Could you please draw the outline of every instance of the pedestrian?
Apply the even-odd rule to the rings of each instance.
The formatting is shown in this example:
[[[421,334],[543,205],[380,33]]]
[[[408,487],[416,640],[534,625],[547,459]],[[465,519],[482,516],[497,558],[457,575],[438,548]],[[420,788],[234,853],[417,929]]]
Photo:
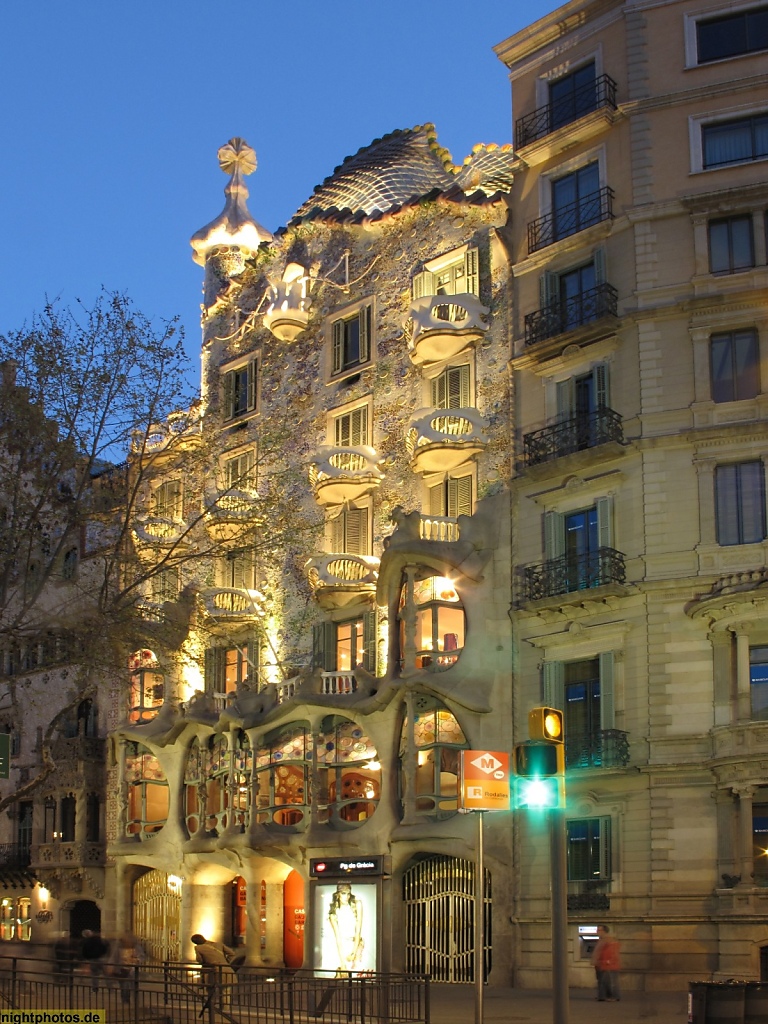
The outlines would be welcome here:
[[[599,937],[593,953],[591,962],[595,969],[598,988],[597,1001],[620,1001],[619,978],[619,973],[621,969],[620,954],[620,946],[615,937],[610,934],[610,928],[606,925],[601,925],[598,930]]]
[[[123,935],[116,942],[110,974],[117,979],[123,1003],[130,1003],[132,985],[137,981],[136,976],[138,966],[145,961],[146,956],[142,946],[136,937],[132,935]]]
[[[94,992],[98,990],[99,979],[103,972],[105,959],[109,951],[109,945],[100,934],[91,930],[84,930],[82,934],[81,951],[81,958],[87,963],[91,979],[91,987]]]
[[[230,963],[230,959],[234,954],[233,950],[222,943],[218,943],[207,940],[202,934],[197,933],[191,936],[191,941],[195,946],[196,961],[203,966],[203,979],[207,992],[206,1007],[211,1006],[211,1001],[215,997],[217,986],[221,985],[221,998],[220,1002],[222,1007],[230,1005],[232,988],[235,978],[235,973]]]

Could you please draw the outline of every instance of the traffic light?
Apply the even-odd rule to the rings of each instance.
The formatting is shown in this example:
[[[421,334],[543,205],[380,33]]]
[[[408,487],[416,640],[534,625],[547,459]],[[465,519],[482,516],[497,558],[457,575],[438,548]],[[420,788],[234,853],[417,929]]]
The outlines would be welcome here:
[[[544,740],[554,743],[562,744],[564,740],[563,715],[562,711],[548,707],[535,707],[529,713],[529,736],[531,740]]]

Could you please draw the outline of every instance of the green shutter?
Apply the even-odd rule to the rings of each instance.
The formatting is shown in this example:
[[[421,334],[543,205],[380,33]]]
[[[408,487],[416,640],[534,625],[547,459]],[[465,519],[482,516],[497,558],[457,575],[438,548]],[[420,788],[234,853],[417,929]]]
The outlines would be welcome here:
[[[248,638],[246,645],[245,652],[247,663],[247,679],[253,689],[258,689],[260,681],[260,656],[261,646],[258,637],[253,636]]]
[[[370,359],[371,345],[372,309],[372,305],[369,304],[362,307],[359,311],[359,341],[360,363],[366,362]]]
[[[424,271],[413,276],[412,284],[412,295],[413,299],[418,299],[422,297],[434,295],[434,275],[428,271]]]
[[[543,700],[545,706],[552,707],[557,709],[564,710],[564,664],[559,661],[545,661],[542,666]]]
[[[544,514],[544,540],[545,560],[551,560],[562,556],[565,552],[565,517],[560,513],[551,511]]]
[[[559,302],[560,282],[559,276],[550,272],[545,272],[539,280],[540,296],[540,309],[546,309]]]
[[[224,392],[223,399],[224,419],[232,419],[234,415],[234,382],[235,376],[233,370],[224,374],[223,379],[223,386]]]
[[[377,634],[377,618],[376,609],[363,614],[363,640],[364,650],[363,667],[374,676],[376,674]]]
[[[213,647],[215,648],[208,648],[205,652],[205,669],[204,680],[205,690],[208,692],[218,691],[221,674],[222,654],[225,652],[223,648]]]
[[[429,514],[432,516],[443,516],[447,514],[445,508],[445,499],[446,487],[445,482],[429,487]]]
[[[247,407],[248,411],[255,410],[256,406],[257,386],[257,378],[258,368],[256,360],[252,360],[248,365],[247,370]]]
[[[598,547],[601,548],[613,548],[612,509],[613,501],[611,497],[607,496],[596,500],[598,540]]]
[[[478,248],[472,248],[465,253],[464,260],[465,288],[465,292],[479,296],[479,269]]]
[[[600,728],[604,730],[615,729],[614,677],[614,652],[604,652],[599,655],[600,689]]]
[[[344,321],[340,319],[333,322],[332,327],[333,360],[332,371],[334,374],[339,373],[343,369],[344,351]]]
[[[595,366],[593,373],[595,382],[595,389],[596,403],[598,408],[608,407],[609,403],[608,386],[608,371],[607,364],[602,363]]]
[[[593,260],[595,284],[599,285],[606,282],[606,269],[605,252],[603,248],[597,248],[593,255]]]
[[[612,847],[611,836],[611,821],[610,817],[600,817],[599,823],[600,865],[599,863],[600,877],[603,879],[610,879],[612,875],[612,862],[611,851]]]
[[[335,667],[335,628],[334,623],[327,621],[313,625],[313,653],[312,662],[313,668],[319,668],[324,671],[333,671]]]

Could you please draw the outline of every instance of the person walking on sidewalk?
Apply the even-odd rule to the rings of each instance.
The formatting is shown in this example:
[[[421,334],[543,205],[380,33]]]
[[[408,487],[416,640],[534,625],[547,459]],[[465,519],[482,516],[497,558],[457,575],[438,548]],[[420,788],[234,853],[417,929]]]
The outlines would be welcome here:
[[[620,954],[620,946],[615,937],[611,935],[608,925],[600,925],[599,930],[599,938],[593,953],[592,962],[596,972],[598,993],[597,997],[598,1001],[620,1001],[619,978],[619,973],[621,969]]]

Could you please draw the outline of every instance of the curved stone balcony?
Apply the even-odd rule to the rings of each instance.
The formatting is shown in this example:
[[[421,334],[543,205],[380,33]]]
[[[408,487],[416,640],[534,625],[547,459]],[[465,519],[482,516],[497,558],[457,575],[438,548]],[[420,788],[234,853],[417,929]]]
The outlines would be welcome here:
[[[167,517],[148,514],[143,514],[135,517],[132,527],[132,532],[135,543],[139,548],[154,549],[160,547],[172,547],[186,543],[186,537],[188,530],[188,525],[183,521]]]
[[[405,326],[405,334],[408,345],[408,354],[415,365],[442,360],[459,354],[481,339],[489,325],[483,319],[490,312],[474,294],[426,296],[413,300]]]
[[[308,560],[307,567],[309,581],[315,593],[315,598],[323,609],[330,609],[342,607],[359,599],[361,594],[375,592],[377,582],[380,559],[372,556],[338,553],[331,553],[314,556]]]
[[[152,424],[146,434],[141,431],[134,432],[132,440],[132,450],[135,455],[142,455],[157,461],[164,457],[174,456],[181,450],[191,444],[198,445],[202,440],[202,416],[198,407],[194,406],[188,410],[169,414],[164,422]]]
[[[307,327],[311,300],[309,293],[311,281],[303,266],[295,263],[289,263],[280,281],[271,280],[268,292],[269,304],[262,320],[263,324],[278,340],[290,343]]]
[[[448,472],[459,467],[484,450],[487,445],[486,427],[488,421],[474,408],[419,410],[412,418],[406,436],[406,443],[411,456],[411,468],[418,473]]]
[[[376,489],[385,476],[379,468],[380,458],[371,446],[344,447],[324,446],[318,449],[310,464],[309,476],[316,500],[322,506],[342,504],[346,501],[352,502]]]
[[[256,590],[231,588],[209,588],[199,592],[208,617],[221,621],[245,621],[261,617],[265,614],[263,608],[264,596]]]
[[[205,496],[205,523],[208,534],[215,542],[230,542],[241,536],[256,525],[259,496],[255,492],[234,489],[220,490],[207,489]]]

